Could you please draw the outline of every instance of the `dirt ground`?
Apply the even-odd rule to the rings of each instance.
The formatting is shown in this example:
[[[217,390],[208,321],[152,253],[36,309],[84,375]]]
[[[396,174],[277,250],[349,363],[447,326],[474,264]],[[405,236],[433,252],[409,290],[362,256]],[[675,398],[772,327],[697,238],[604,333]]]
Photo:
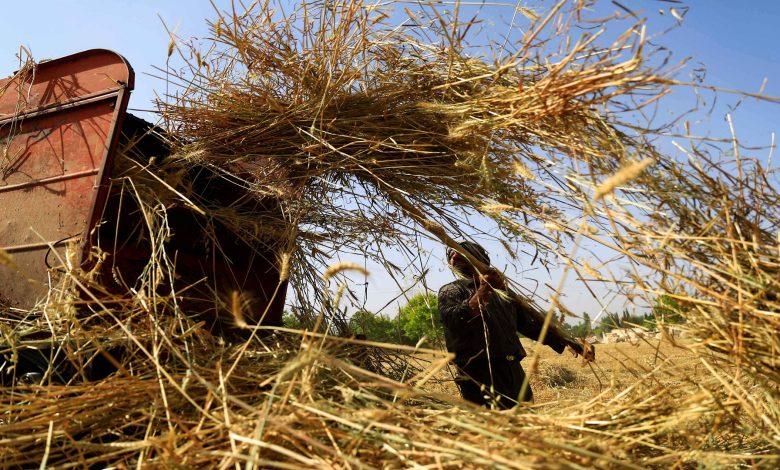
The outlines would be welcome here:
[[[537,343],[523,338],[522,342],[529,355],[521,362],[527,373],[531,371],[531,384],[535,399],[536,406],[540,408],[554,407],[588,400],[605,391],[605,399],[633,383],[640,377],[664,363],[671,363],[678,371],[668,379],[672,381],[681,376],[690,377],[703,373],[702,367],[692,352],[679,340],[674,344],[666,340],[649,339],[633,343],[596,344],[597,360],[595,364],[583,365],[581,358],[575,358],[567,351],[560,355],[545,345],[539,348]],[[452,372],[445,369],[438,373],[435,380],[423,386],[428,390],[458,395],[458,391],[452,379]],[[533,356],[538,351],[539,355],[535,368],[533,364]]]

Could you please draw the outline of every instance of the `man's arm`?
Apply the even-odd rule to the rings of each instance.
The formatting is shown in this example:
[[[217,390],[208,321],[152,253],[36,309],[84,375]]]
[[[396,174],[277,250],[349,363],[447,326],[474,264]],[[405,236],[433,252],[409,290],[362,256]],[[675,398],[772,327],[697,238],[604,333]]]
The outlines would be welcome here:
[[[547,345],[560,354],[568,347],[575,355],[582,355],[585,362],[590,362],[595,361],[595,349],[592,345],[573,337],[564,330],[553,317],[550,323],[544,339],[543,344]],[[514,294],[512,296],[515,303],[518,314],[518,331],[531,339],[538,340],[545,320],[545,316],[522,298]]]
[[[544,318],[539,312],[530,305],[517,299],[512,299],[516,309],[517,317],[518,332],[537,342],[542,332]],[[543,340],[543,344],[548,346],[560,354],[565,350],[566,346],[570,346],[570,341],[558,333],[551,323]],[[552,322],[556,321],[553,318]]]
[[[456,328],[464,327],[470,321],[479,316],[479,308],[472,308],[472,296],[470,290],[459,284],[449,284],[444,286],[439,290],[438,297],[438,309],[443,323],[449,327]]]

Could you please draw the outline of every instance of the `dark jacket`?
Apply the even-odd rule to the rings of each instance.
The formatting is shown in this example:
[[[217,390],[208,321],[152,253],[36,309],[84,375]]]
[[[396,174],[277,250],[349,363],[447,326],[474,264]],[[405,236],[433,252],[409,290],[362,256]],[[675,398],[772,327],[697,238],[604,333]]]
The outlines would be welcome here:
[[[442,287],[438,294],[438,307],[444,327],[446,345],[449,351],[455,353],[455,363],[460,366],[466,365],[470,360],[486,358],[495,359],[505,359],[509,357],[517,359],[525,357],[526,353],[519,340],[518,333],[535,340],[539,337],[543,325],[526,313],[519,304],[494,292],[487,306],[483,307],[481,315],[473,316],[468,302],[477,290],[477,283],[472,279],[460,279]],[[566,345],[562,338],[556,337],[552,331],[548,330],[544,343],[559,353],[563,352]]]

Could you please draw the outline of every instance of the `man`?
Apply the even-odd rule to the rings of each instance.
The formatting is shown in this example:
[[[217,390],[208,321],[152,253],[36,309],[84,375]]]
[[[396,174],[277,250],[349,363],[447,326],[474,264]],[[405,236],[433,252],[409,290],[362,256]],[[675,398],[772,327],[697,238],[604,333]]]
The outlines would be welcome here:
[[[501,275],[492,269],[481,275],[464,255],[453,249],[447,249],[448,263],[460,279],[441,287],[438,296],[438,307],[444,327],[446,345],[449,351],[455,354],[454,362],[459,372],[457,384],[464,399],[485,406],[494,406],[500,409],[514,408],[518,401],[533,401],[531,389],[527,385],[522,398],[520,394],[525,375],[519,361],[527,355],[519,340],[518,333],[535,340],[540,336],[542,325],[539,316],[529,312],[530,306],[520,304],[505,292],[501,293],[496,291],[506,289]],[[543,342],[560,354],[568,346],[576,354],[583,354],[583,344],[571,337],[560,334],[557,329],[549,328]],[[484,248],[476,243],[464,241],[459,243],[461,249],[486,266],[490,266],[490,259]],[[591,348],[587,355],[591,360],[595,357]]]

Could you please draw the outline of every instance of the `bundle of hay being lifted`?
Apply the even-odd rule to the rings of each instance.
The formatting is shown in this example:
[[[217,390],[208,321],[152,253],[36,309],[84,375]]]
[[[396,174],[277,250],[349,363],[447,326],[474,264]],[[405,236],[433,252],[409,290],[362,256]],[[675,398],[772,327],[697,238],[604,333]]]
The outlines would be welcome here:
[[[469,56],[465,36],[474,23],[445,20],[436,9],[425,10],[398,27],[379,6],[353,2],[306,5],[285,17],[267,2],[243,14],[219,18],[213,23],[214,47],[207,55],[194,48],[188,51],[190,69],[179,78],[185,89],[161,109],[172,132],[193,143],[178,152],[182,160],[216,166],[234,177],[244,175],[245,184],[260,196],[279,198],[293,234],[278,234],[279,240],[295,237],[297,286],[311,273],[321,272],[334,249],[379,257],[379,250],[364,247],[405,241],[418,227],[446,240],[451,235],[469,235],[467,213],[481,213],[495,220],[508,236],[518,238],[548,252],[556,248],[550,236],[533,229],[545,223],[561,223],[564,218],[562,195],[550,191],[550,186],[562,183],[556,163],[586,164],[593,178],[611,174],[645,151],[643,144],[616,130],[615,115],[603,116],[604,106],[634,99],[653,99],[667,80],[642,66],[640,29],[606,49],[593,49],[592,38],[582,37],[554,64],[543,64],[541,34],[552,35],[563,3],[536,23],[514,52],[492,62]],[[545,177],[536,183],[534,175]]]
[[[165,211],[174,206],[196,206],[181,179],[182,170],[196,164],[243,185],[256,200],[273,200],[281,217],[271,225],[236,207],[208,207],[209,215],[241,236],[275,247],[283,280],[289,278],[298,311],[314,321],[306,333],[276,328],[274,334],[253,334],[245,343],[229,344],[209,334],[158,287],[174,274],[162,251],[151,263],[139,288],[112,306],[64,288],[52,293],[47,304],[3,327],[8,342],[35,328],[51,332],[55,352],[86,364],[109,356],[119,371],[99,381],[70,380],[68,385],[15,384],[3,388],[0,409],[0,458],[4,465],[243,468],[618,468],[777,465],[780,446],[778,300],[777,190],[757,163],[738,155],[732,163],[709,156],[692,143],[686,163],[663,155],[647,142],[652,133],[630,114],[652,104],[674,83],[667,74],[644,63],[644,29],[634,26],[608,47],[599,47],[598,34],[573,35],[584,5],[561,2],[540,17],[518,8],[530,18],[528,31],[499,48],[475,47],[467,39],[479,31],[478,17],[463,22],[458,3],[451,12],[422,3],[401,22],[401,11],[352,0],[299,5],[292,13],[265,1],[215,18],[208,52],[178,45],[190,67],[172,77],[182,88],[160,111],[179,143],[157,177],[143,179],[143,164],[130,172],[135,196],[155,223],[148,223],[150,240],[165,239]],[[693,339],[678,346],[705,372],[694,378],[671,356],[657,349],[651,364],[624,358],[634,381],[618,383],[594,368],[602,389],[584,402],[498,412],[475,408],[448,394],[431,391],[430,380],[448,364],[444,351],[427,351],[429,364],[366,364],[365,346],[403,352],[415,349],[339,338],[338,298],[327,283],[349,264],[326,269],[335,253],[359,253],[384,263],[382,246],[408,246],[424,235],[444,243],[482,231],[491,220],[508,248],[519,241],[568,261],[568,271],[595,271],[575,258],[576,247],[585,237],[620,254],[634,273],[633,296],[668,294]],[[85,288],[89,280],[74,270],[69,278]],[[566,308],[556,296],[548,313]]]

